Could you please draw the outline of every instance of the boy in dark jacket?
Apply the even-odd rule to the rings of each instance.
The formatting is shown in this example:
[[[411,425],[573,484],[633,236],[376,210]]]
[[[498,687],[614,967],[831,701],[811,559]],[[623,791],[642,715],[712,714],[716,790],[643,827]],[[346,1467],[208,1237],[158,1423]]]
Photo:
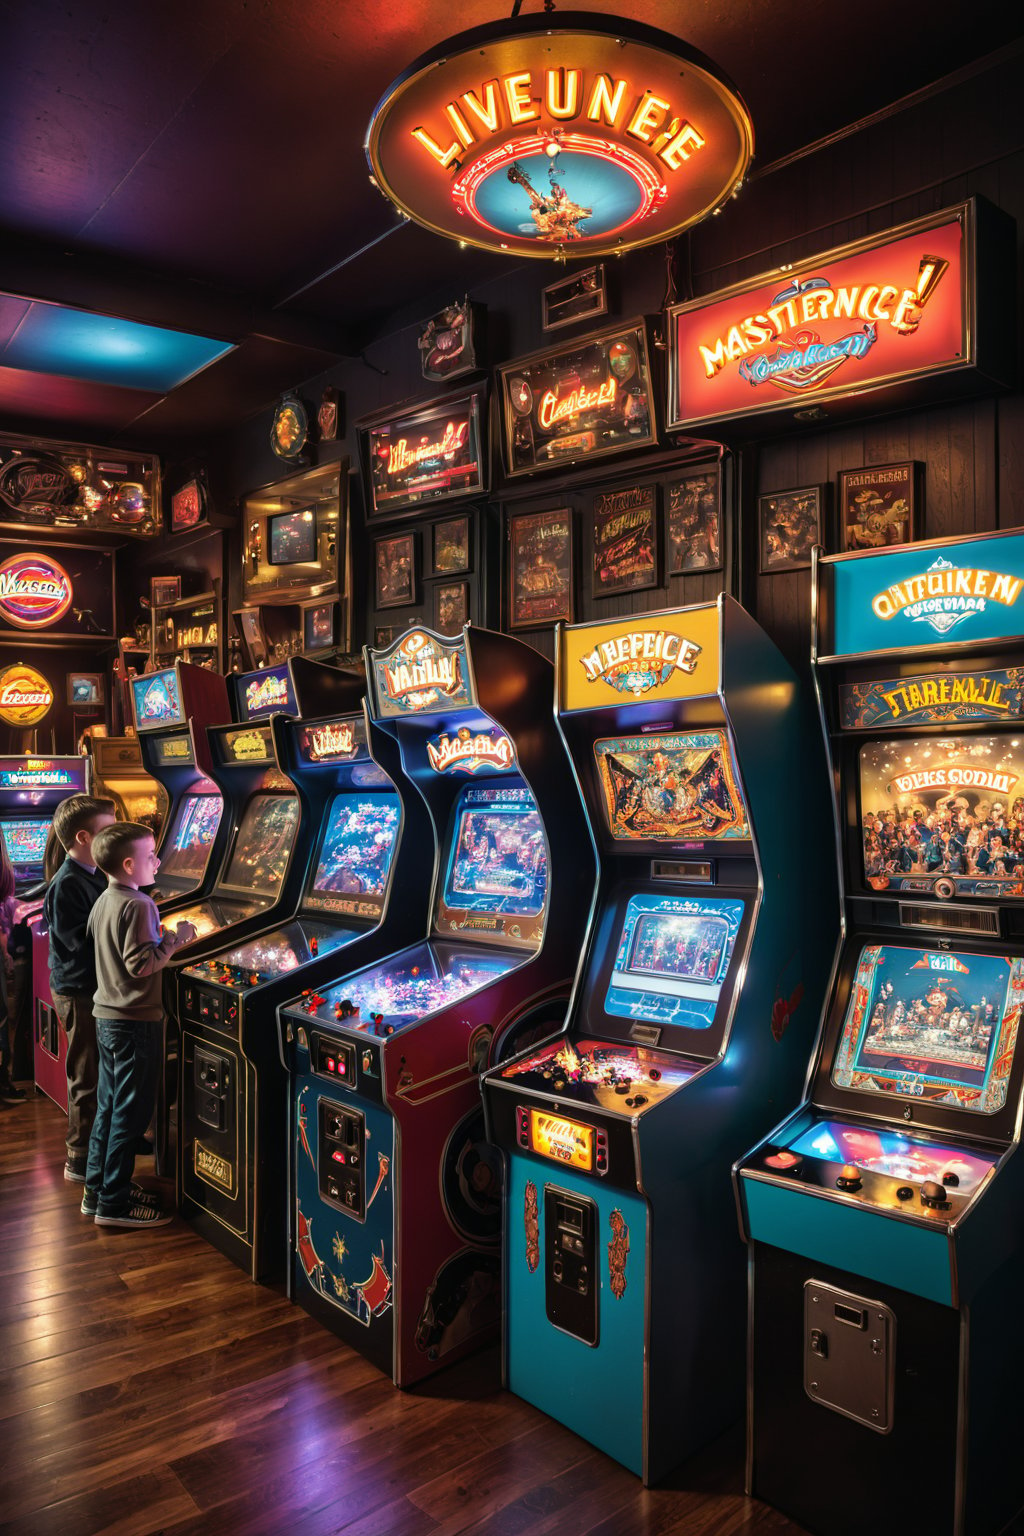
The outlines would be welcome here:
[[[106,887],[106,877],[96,869],[92,854],[92,839],[99,830],[114,823],[114,801],[81,794],[63,800],[54,811],[53,827],[67,855],[48,886],[44,900],[44,915],[49,934],[49,970],[53,1005],[67,1036],[68,1124],[64,1178],[71,1182],[84,1183],[89,1140],[95,1114],[98,1061],[92,999],[96,981],[92,943],[85,932],[90,911]]]
[[[175,949],[197,937],[191,923],[179,922],[174,933],[163,931],[155,902],[139,888],[153,885],[159,865],[152,832],[140,824],[122,821],[102,830],[94,837],[92,849],[98,868],[106,874],[109,884],[89,914],[87,929],[95,950],[97,984],[93,1000],[99,1061],[96,1115],[90,1139],[82,1213],[94,1216],[97,1226],[121,1228],[149,1227],[170,1221],[151,1195],[132,1182],[136,1144],[152,1115],[162,1062],[162,971]]]

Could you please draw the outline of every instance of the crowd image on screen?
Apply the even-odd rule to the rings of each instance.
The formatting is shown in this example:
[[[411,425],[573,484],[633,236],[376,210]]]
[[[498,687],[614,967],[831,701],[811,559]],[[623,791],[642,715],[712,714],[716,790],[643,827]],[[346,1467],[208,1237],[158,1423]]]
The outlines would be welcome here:
[[[642,918],[638,924],[629,965],[630,970],[712,981],[717,976],[728,931],[721,918],[688,918],[676,919],[651,916]]]
[[[1024,796],[1009,805],[1003,800],[970,802],[966,796],[958,795],[939,799],[933,806],[889,807],[865,813],[862,821],[865,873],[868,880],[901,875],[954,876],[1011,882],[1024,879]]]
[[[906,995],[889,980],[882,983],[872,1008],[862,1053],[893,1055],[909,1054],[983,1070],[987,1060],[993,1032],[1002,1017],[1001,999],[994,995],[969,999],[953,983],[928,979],[914,996]]]

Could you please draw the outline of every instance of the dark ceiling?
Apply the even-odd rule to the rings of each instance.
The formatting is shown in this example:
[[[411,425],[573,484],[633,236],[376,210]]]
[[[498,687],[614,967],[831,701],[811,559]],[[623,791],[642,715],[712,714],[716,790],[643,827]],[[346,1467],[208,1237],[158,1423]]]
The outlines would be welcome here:
[[[151,442],[228,425],[364,344],[395,313],[422,298],[428,307],[457,269],[460,287],[500,272],[500,258],[454,246],[399,220],[369,182],[362,143],[372,109],[394,75],[449,33],[503,19],[512,6],[467,0],[459,7],[430,0],[0,0],[4,86],[0,98],[0,292],[67,304],[236,342],[236,351],[166,397],[58,381],[0,366],[0,418],[7,427],[56,426]],[[979,0],[970,7],[937,0],[927,9],[878,0],[589,0],[592,11],[632,18],[681,36],[723,68],[748,102],[755,128],[756,170],[1005,45],[1024,33],[1019,7]]]

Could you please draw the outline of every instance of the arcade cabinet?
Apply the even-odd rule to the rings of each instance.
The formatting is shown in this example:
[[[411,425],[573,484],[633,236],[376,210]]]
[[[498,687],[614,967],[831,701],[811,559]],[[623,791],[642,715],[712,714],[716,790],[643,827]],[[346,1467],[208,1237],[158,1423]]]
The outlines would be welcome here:
[[[827,806],[812,713],[792,671],[760,627],[724,594],[716,603],[557,629],[558,725],[575,770],[600,858],[600,881],[564,1031],[487,1073],[483,1086],[489,1136],[505,1155],[505,1368],[507,1386],[651,1483],[742,1414],[744,1261],[735,1231],[728,1171],[754,1125],[769,1126],[786,1094],[798,1086],[834,947],[838,913],[830,861],[803,861],[795,848],[827,845]]]
[[[1024,1337],[1013,1321],[1024,1277],[1024,1159],[1019,1152],[1024,1056],[1018,1037],[1024,986],[1024,680],[1024,536],[1011,533],[917,544],[894,550],[815,559],[813,656],[821,714],[833,767],[846,928],[802,1102],[736,1169],[741,1221],[750,1249],[748,1489],[824,1536],[923,1531],[935,1536],[1000,1532],[1024,1500],[1022,1381]]]
[[[150,827],[159,844],[166,821],[169,802],[167,791],[160,781],[144,770],[139,736],[91,736],[89,740],[89,794],[113,800],[118,819],[137,822]]]
[[[308,1312],[387,1372],[399,1386],[409,1386],[486,1341],[500,1315],[500,1168],[484,1137],[477,1075],[504,1038],[523,1030],[549,1030],[564,1011],[593,886],[594,868],[578,797],[554,728],[552,664],[518,639],[468,626],[454,642],[422,629],[409,630],[390,650],[368,651],[369,718],[399,746],[402,768],[429,811],[429,836],[417,850],[431,884],[393,898],[419,904],[419,942],[357,970],[342,952],[332,983],[297,998],[279,1011],[282,1045],[292,1077],[290,1295]]]
[[[396,742],[366,718],[363,707],[364,673],[327,669],[295,657],[292,664],[300,683],[310,668],[335,683],[331,714],[299,721],[278,715],[272,723],[278,761],[296,789],[300,813],[293,899],[278,904],[292,919],[185,966],[177,979],[183,1060],[178,1173],[181,1211],[206,1238],[257,1280],[284,1273],[286,1264],[287,1080],[278,1045],[276,1006],[303,986],[323,986],[344,965],[370,960],[416,936],[429,896],[430,867],[422,852],[430,841],[429,818],[420,796],[404,781]]]

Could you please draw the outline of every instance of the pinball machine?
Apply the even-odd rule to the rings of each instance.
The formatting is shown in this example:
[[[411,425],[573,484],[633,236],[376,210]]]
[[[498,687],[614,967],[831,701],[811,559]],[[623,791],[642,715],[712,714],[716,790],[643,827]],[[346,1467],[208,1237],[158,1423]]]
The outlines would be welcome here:
[[[744,1255],[732,1221],[729,1168],[754,1125],[767,1126],[799,1080],[833,951],[838,914],[831,861],[805,869],[793,852],[794,833],[811,848],[828,838],[824,773],[809,700],[772,642],[738,604],[724,595],[715,603],[557,629],[558,725],[582,791],[601,866],[598,891],[563,1032],[490,1069],[482,1083],[489,1136],[506,1161],[504,1373],[509,1388],[652,1483],[741,1414],[743,1400]]]
[[[305,1310],[392,1376],[397,1386],[410,1386],[493,1336],[500,1312],[500,1169],[484,1138],[477,1076],[493,1050],[524,1030],[547,1032],[564,1011],[593,887],[594,867],[579,800],[554,728],[552,664],[518,639],[467,625],[458,641],[413,628],[388,649],[367,652],[369,716],[398,745],[402,769],[429,812],[428,835],[419,850],[429,882],[412,894],[419,940],[365,967],[337,964],[331,982],[295,998],[279,1010],[282,1049],[291,1074],[290,1294]]]
[[[833,767],[845,930],[800,1106],[736,1165],[736,1190],[749,1259],[748,1489],[826,1536],[927,1530],[932,1535],[998,1532],[1024,1501],[1020,1391],[1024,1342],[1012,1320],[1024,1277],[1024,1169],[1019,1149],[1024,1061],[1018,1038],[1024,983],[1024,676],[1020,663],[1024,612],[1024,537],[1011,533],[914,544],[892,551],[815,558],[813,656],[820,709]],[[837,1492],[836,1466],[856,1469]]]
[[[322,689],[317,715],[296,720],[278,714],[272,725],[278,763],[295,788],[300,813],[292,896],[277,905],[290,919],[184,966],[179,975],[177,1011],[183,1035],[178,1179],[182,1214],[255,1280],[284,1274],[286,1261],[287,1079],[278,1044],[276,1006],[301,986],[324,986],[343,964],[361,963],[413,938],[429,893],[430,867],[421,854],[430,837],[428,816],[420,797],[403,780],[396,743],[368,719],[363,708],[364,674],[330,668],[331,708]],[[311,663],[295,658],[291,662],[300,683]]]

